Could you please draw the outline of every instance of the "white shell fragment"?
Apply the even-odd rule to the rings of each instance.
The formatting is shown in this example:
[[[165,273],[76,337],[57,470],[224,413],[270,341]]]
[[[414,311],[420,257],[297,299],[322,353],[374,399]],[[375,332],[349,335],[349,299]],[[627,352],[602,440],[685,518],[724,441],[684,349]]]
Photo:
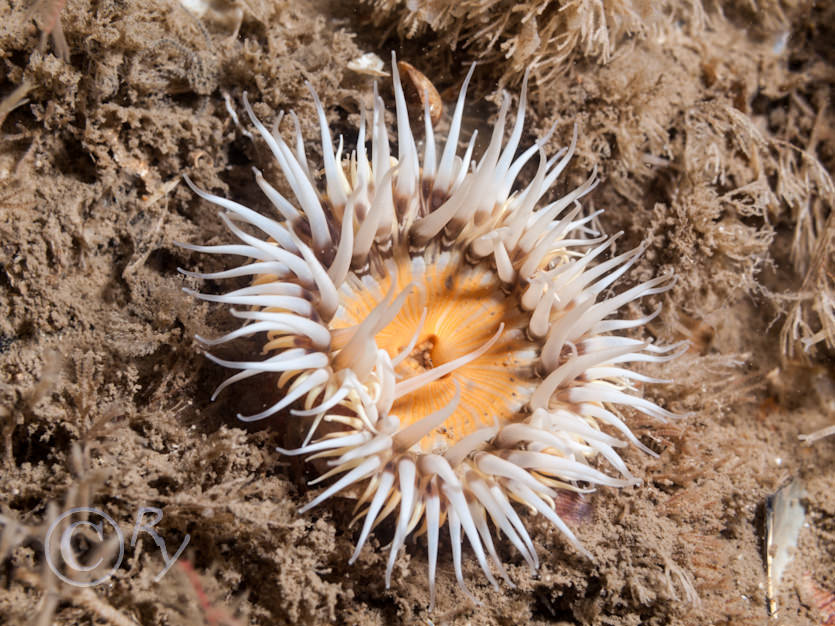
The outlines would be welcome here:
[[[348,69],[361,74],[378,77],[384,77],[389,76],[389,73],[383,70],[384,64],[382,59],[374,53],[370,52],[362,55],[350,61],[347,65]]]
[[[209,3],[204,0],[180,0],[180,4],[190,13],[196,17],[199,18],[203,17],[207,12],[209,8]]]
[[[768,584],[767,594],[769,615],[775,616],[777,612],[777,599],[781,579],[785,569],[794,557],[799,533],[805,518],[805,510],[801,500],[806,494],[799,480],[795,479],[782,487],[766,500],[766,530],[765,555]]]

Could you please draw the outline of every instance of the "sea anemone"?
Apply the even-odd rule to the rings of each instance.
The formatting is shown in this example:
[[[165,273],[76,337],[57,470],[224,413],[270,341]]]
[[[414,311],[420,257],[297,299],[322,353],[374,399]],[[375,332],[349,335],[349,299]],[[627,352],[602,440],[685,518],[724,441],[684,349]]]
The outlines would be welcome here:
[[[469,597],[462,575],[462,542],[465,535],[486,578],[495,586],[494,570],[512,587],[493,540],[500,530],[534,571],[539,561],[522,512],[539,513],[555,525],[579,554],[591,556],[556,512],[561,489],[584,493],[597,486],[622,487],[638,484],[615,449],[631,444],[653,455],[626,426],[618,407],[628,407],[664,422],[674,414],[641,397],[635,383],[662,382],[622,367],[627,362],[661,362],[677,356],[680,345],[660,346],[612,333],[641,326],[659,313],[631,320],[610,317],[630,302],[671,288],[673,277],[665,274],[616,293],[612,286],[633,265],[645,247],[612,255],[615,238],[598,233],[578,201],[597,185],[596,173],[568,194],[545,204],[543,199],[573,155],[577,138],[549,159],[543,148],[551,132],[517,155],[524,124],[526,83],[510,137],[504,141],[510,98],[505,94],[489,144],[479,160],[472,159],[476,133],[458,157],[463,108],[471,69],[461,89],[443,148],[438,151],[428,110],[421,159],[411,127],[396,63],[392,65],[397,124],[397,159],[391,157],[383,101],[375,92],[370,130],[371,158],[367,155],[365,115],[361,115],[355,153],[343,159],[342,138],[335,153],[325,111],[311,87],[321,130],[324,176],[321,186],[307,159],[297,118],[293,146],[257,119],[244,95],[248,116],[275,157],[297,202],[290,202],[255,169],[255,181],[277,211],[273,218],[188,184],[201,197],[225,209],[219,216],[239,243],[211,246],[183,245],[192,251],[244,257],[246,263],[224,271],[184,275],[211,280],[251,277],[251,284],[219,296],[185,290],[204,300],[239,306],[230,313],[244,322],[240,328],[214,340],[196,338],[208,347],[255,334],[264,338],[263,360],[227,361],[208,354],[218,365],[241,370],[220,385],[214,395],[232,383],[264,373],[275,381],[276,402],[258,414],[237,417],[248,422],[274,416],[307,421],[308,435],[299,449],[278,451],[320,460],[314,467],[326,469],[313,483],[339,477],[301,509],[303,513],[338,494],[356,499],[355,521],[363,521],[351,563],[357,559],[373,528],[390,515],[395,520],[385,577],[388,588],[397,555],[410,534],[426,534],[430,596],[433,603],[440,530],[447,525],[456,579]],[[514,188],[521,169],[535,156],[539,166],[527,187]]]

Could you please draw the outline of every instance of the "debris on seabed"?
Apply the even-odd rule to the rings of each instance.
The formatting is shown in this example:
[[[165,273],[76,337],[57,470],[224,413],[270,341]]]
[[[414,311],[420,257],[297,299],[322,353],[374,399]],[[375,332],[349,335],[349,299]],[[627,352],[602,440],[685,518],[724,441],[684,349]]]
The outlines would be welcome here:
[[[765,558],[768,587],[767,592],[768,612],[773,617],[777,615],[777,602],[780,582],[785,569],[793,558],[797,546],[799,533],[805,518],[805,510],[801,500],[806,495],[800,480],[794,479],[767,498],[765,507],[766,525]]]
[[[384,63],[382,59],[374,53],[370,52],[362,55],[350,61],[347,65],[347,68],[358,73],[378,77],[384,77],[390,75],[383,70]]]
[[[437,125],[441,118],[443,111],[443,103],[440,95],[433,83],[421,72],[407,62],[402,60],[397,63],[398,70],[404,77],[404,88],[407,101],[413,104],[419,103],[421,113],[428,107],[431,121],[433,125]]]

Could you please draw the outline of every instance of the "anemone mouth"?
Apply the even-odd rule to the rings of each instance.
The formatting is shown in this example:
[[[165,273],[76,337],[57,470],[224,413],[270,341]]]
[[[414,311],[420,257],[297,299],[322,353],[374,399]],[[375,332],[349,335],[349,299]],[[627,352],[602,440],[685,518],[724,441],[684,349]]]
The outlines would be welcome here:
[[[536,384],[535,362],[537,345],[525,336],[529,315],[522,311],[518,296],[505,292],[494,269],[487,263],[470,263],[457,250],[440,250],[438,246],[431,246],[417,256],[407,255],[405,249],[394,255],[385,272],[357,281],[347,281],[340,292],[342,305],[331,325],[335,330],[357,326],[378,306],[390,289],[400,292],[410,285],[414,286],[391,322],[376,334],[375,342],[392,360],[399,391],[389,412],[399,418],[401,427],[406,427],[450,404],[460,389],[460,398],[454,412],[415,444],[420,451],[441,453],[479,429],[518,420]]]
[[[260,413],[238,418],[249,422],[274,415],[304,421],[309,433],[301,448],[279,452],[319,460],[326,471],[312,483],[333,481],[304,508],[303,512],[338,494],[356,498],[356,520],[363,521],[351,563],[357,558],[375,525],[390,516],[396,519],[386,570],[387,587],[400,549],[415,530],[426,534],[430,593],[433,604],[440,529],[448,528],[456,580],[464,591],[461,548],[465,537],[486,578],[496,586],[494,571],[512,586],[492,539],[501,533],[534,570],[539,560],[517,506],[548,518],[580,554],[591,557],[558,514],[557,488],[581,492],[600,486],[623,487],[638,483],[616,450],[630,443],[652,454],[630,431],[618,408],[638,411],[662,421],[676,416],[640,396],[639,384],[657,382],[624,366],[639,361],[662,362],[677,356],[686,345],[658,346],[617,334],[650,321],[658,312],[633,320],[613,316],[623,305],[671,288],[672,276],[659,276],[621,291],[614,286],[642,252],[643,247],[603,259],[616,240],[593,230],[579,200],[597,185],[595,172],[583,185],[549,203],[542,200],[573,154],[576,141],[549,159],[542,148],[551,133],[517,154],[524,122],[526,80],[510,137],[503,139],[510,98],[505,96],[489,145],[477,160],[473,159],[474,136],[462,156],[457,153],[468,75],[460,93],[444,147],[437,150],[428,109],[425,113],[424,153],[419,157],[393,58],[398,144],[397,159],[391,158],[382,100],[375,94],[371,123],[371,156],[366,152],[366,118],[361,116],[356,152],[343,159],[341,138],[335,152],[324,109],[312,89],[320,124],[325,176],[321,186],[311,172],[297,121],[294,147],[264,127],[244,100],[251,121],[274,155],[296,199],[289,202],[256,171],[256,181],[278,214],[272,218],[188,184],[197,194],[226,210],[220,216],[239,243],[215,246],[180,245],[199,252],[240,256],[249,260],[228,270],[206,274],[182,272],[201,279],[251,278],[251,285],[219,296],[189,292],[205,300],[229,304],[243,326],[215,340],[198,339],[209,346],[253,335],[265,336],[262,360],[226,361],[208,354],[218,364],[239,370],[214,392],[250,376],[270,375],[278,391],[276,402]],[[538,172],[526,187],[514,188],[523,165],[538,155]]]

